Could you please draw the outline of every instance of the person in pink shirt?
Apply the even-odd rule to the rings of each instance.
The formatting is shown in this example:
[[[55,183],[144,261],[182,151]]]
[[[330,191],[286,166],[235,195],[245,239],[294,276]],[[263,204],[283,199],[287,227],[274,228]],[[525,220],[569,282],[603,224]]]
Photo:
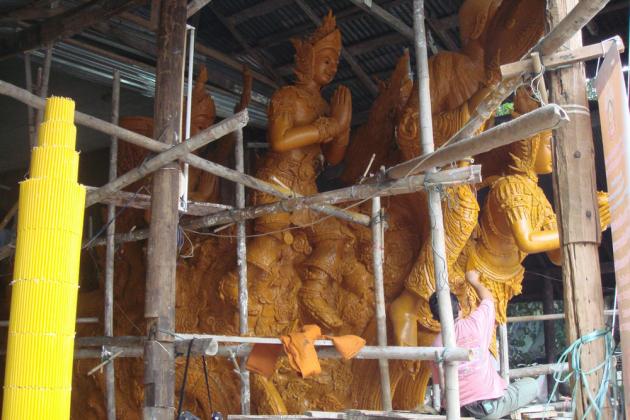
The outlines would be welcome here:
[[[468,271],[465,278],[474,288],[481,302],[479,306],[468,317],[462,318],[459,303],[455,295],[451,293],[451,300],[455,322],[455,334],[457,347],[473,349],[473,360],[458,363],[459,392],[462,415],[472,416],[481,419],[497,419],[507,416],[512,412],[528,404],[535,399],[538,389],[537,382],[531,378],[526,378],[508,385],[498,374],[493,363],[493,355],[488,351],[495,327],[495,310],[494,301],[491,293],[479,280],[479,273],[475,271]],[[439,322],[439,315],[437,294],[433,293],[429,300],[430,308],[434,319]],[[433,363],[433,382],[443,385],[437,365]],[[442,347],[441,335],[437,336],[432,346]]]

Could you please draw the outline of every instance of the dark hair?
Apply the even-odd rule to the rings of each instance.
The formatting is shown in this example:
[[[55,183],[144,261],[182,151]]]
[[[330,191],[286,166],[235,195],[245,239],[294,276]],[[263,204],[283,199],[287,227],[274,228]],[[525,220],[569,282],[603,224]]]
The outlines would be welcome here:
[[[439,312],[438,297],[436,291],[429,297],[429,306],[434,320],[440,322]],[[453,319],[457,319],[460,309],[459,301],[456,296],[451,291],[450,295],[451,303],[453,314]]]

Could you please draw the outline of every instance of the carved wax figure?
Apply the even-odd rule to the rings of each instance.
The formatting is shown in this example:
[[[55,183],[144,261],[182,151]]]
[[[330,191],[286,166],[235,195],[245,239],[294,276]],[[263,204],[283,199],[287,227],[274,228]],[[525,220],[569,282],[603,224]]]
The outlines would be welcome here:
[[[268,139],[270,149],[262,160],[256,173],[256,177],[299,194],[308,195],[317,192],[316,179],[324,161],[334,165],[340,163],[343,158],[349,139],[351,116],[351,94],[346,87],[341,86],[336,89],[329,105],[321,95],[320,89],[330,83],[336,74],[341,47],[341,34],[337,27],[331,11],[323,20],[322,24],[308,39],[292,41],[296,50],[295,72],[297,79],[295,85],[282,87],[273,95],[268,111]],[[320,216],[305,210],[291,213],[277,213],[259,217],[255,223],[255,233],[262,236],[255,237],[248,245],[247,259],[253,287],[268,278],[276,276],[284,246],[292,246],[294,250],[308,255],[302,266],[303,283],[300,292],[301,304],[319,326],[325,329],[338,328],[343,322],[322,295],[328,281],[340,281],[342,267],[338,259],[348,238],[341,224],[333,218],[311,225]],[[234,300],[236,272],[232,272],[222,280],[223,294]],[[257,205],[275,202],[278,198],[256,191],[253,195],[253,203]],[[305,245],[299,231],[287,229],[300,226],[308,227],[305,231],[309,242]]]
[[[491,185],[474,237],[469,240],[450,275],[459,276],[465,271],[475,270],[481,273],[481,281],[492,291],[497,307],[497,323],[506,322],[506,310],[509,299],[520,293],[524,270],[521,263],[528,254],[546,252],[553,262],[559,263],[559,237],[554,210],[538,183],[538,175],[552,173],[551,132],[547,131],[512,144],[509,148],[511,163],[507,168],[505,175],[500,177]],[[440,327],[433,322],[430,311],[421,309],[432,290],[427,294],[426,288],[434,285],[419,276],[408,277],[403,300],[413,295],[423,296],[424,303],[412,298],[419,305],[415,314],[405,314],[413,318],[420,312],[420,324],[436,332]],[[516,111],[527,112],[538,106],[525,89],[519,89],[515,99]],[[417,339],[413,330],[406,322],[400,323],[395,335],[403,344],[412,345]],[[611,221],[606,193],[599,193],[601,227],[605,229]],[[449,233],[450,218],[446,207],[445,228]],[[391,315],[400,318],[403,313],[394,311]]]
[[[533,253],[546,252],[553,263],[559,263],[559,237],[554,210],[538,183],[538,175],[552,173],[551,132],[544,132],[508,146],[509,163],[504,174],[492,183],[477,226],[461,252],[451,256],[451,250],[461,243],[462,234],[470,231],[477,220],[471,208],[472,203],[471,192],[463,187],[458,187],[456,196],[450,189],[443,205],[450,287],[453,293],[458,296],[462,311],[466,316],[476,305],[476,296],[464,280],[464,272],[473,270],[480,273],[482,282],[492,293],[496,308],[496,323],[505,323],[508,300],[520,293],[524,270],[522,262],[526,256]],[[431,314],[428,301],[435,288],[430,245],[425,245],[418,260],[405,284],[405,290],[389,307],[396,343],[402,345],[430,345],[440,327]],[[537,104],[524,89],[517,91],[514,108],[523,113],[536,109]],[[422,393],[429,379],[429,365],[424,361],[412,385]],[[600,218],[603,230],[611,222],[606,194],[600,193]],[[496,351],[496,342],[491,340],[491,351]]]

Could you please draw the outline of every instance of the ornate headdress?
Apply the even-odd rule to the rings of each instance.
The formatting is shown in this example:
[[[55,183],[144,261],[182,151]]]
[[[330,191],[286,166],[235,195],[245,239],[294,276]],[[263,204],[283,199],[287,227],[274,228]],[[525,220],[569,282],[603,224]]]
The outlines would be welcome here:
[[[296,51],[295,58],[295,67],[294,71],[298,81],[306,81],[313,77],[313,72],[314,60],[318,52],[327,49],[333,49],[338,55],[341,51],[341,34],[339,30],[336,26],[336,22],[331,10],[328,13],[321,24],[310,37],[303,39],[292,38],[291,41]]]

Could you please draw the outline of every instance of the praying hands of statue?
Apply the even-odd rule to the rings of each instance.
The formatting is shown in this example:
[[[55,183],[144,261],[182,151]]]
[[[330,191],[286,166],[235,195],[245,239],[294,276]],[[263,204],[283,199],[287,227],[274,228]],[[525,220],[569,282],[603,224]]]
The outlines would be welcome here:
[[[336,135],[328,142],[323,147],[323,152],[328,164],[335,165],[342,161],[350,138],[350,132],[352,112],[352,100],[350,90],[344,86],[339,86],[335,91],[331,99],[330,105],[331,111],[331,118],[336,121],[338,128]]]

